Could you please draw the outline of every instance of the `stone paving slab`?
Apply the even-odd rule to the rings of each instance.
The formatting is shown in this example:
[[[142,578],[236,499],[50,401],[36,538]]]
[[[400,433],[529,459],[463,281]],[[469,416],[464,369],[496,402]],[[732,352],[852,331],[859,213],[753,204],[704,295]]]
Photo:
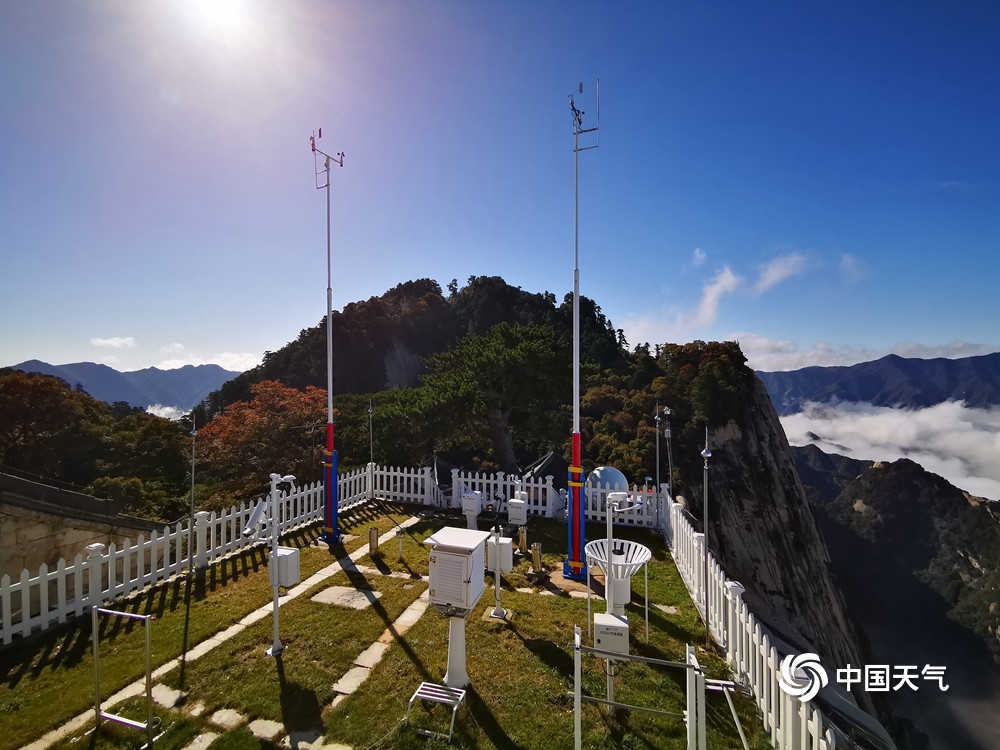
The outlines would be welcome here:
[[[370,670],[364,667],[354,666],[334,684],[332,688],[333,692],[348,695],[356,691],[359,686],[369,676]]]
[[[358,589],[351,587],[331,586],[324,589],[311,598],[312,601],[323,604],[333,604],[358,610],[362,610],[367,608],[381,597],[381,592]]]
[[[355,659],[354,664],[363,667],[370,669],[376,665],[381,659],[384,654],[389,648],[389,644],[385,643],[376,642],[371,645]]]
[[[410,605],[394,622],[397,631],[400,632],[410,627],[418,621],[428,606],[427,600],[418,599]]]
[[[352,569],[364,574],[376,576],[410,580],[424,580],[423,576],[407,573],[395,571],[390,571],[389,573],[385,573],[377,568],[369,566],[357,565]]]
[[[207,732],[197,736],[192,742],[185,746],[184,750],[206,750],[213,741],[218,738],[219,734],[212,732]]]
[[[272,740],[280,734],[284,734],[284,727],[282,723],[264,719],[257,719],[248,724],[247,729],[256,737],[267,740]]]
[[[287,748],[295,748],[298,750],[319,750],[323,745],[324,730],[320,728],[309,730],[297,730],[290,733],[282,740],[281,746]]]
[[[414,624],[419,620],[428,607],[428,598],[423,595],[414,602],[388,627],[384,630],[382,634],[377,640],[378,643],[387,644],[400,637]]]
[[[158,683],[152,686],[152,698],[158,704],[166,708],[173,708],[180,704],[186,696],[180,691],[171,688],[161,683]]]
[[[229,708],[216,711],[209,719],[211,723],[216,725],[225,729],[233,729],[243,724],[246,720],[244,716]]]

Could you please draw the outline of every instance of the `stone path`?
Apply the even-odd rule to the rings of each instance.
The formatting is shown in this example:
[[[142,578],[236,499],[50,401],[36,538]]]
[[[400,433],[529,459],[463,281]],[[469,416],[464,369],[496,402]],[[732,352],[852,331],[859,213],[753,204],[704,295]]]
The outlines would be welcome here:
[[[394,638],[398,637],[417,621],[427,607],[427,590],[385,631],[379,639],[355,660],[355,666],[333,687],[338,694],[334,701],[334,706],[362,683]],[[279,601],[279,607],[300,596],[321,582],[342,571],[383,575],[375,568],[356,565],[356,561],[368,553],[368,545],[364,545],[353,553],[332,563],[289,590]],[[274,603],[268,602],[233,625],[200,643],[186,653],[186,661],[190,662],[202,656],[260,620],[272,615]],[[82,730],[94,717],[94,710],[88,710],[22,748],[22,750],[45,750],[53,744]],[[315,750],[351,750],[348,746],[322,743],[322,736],[307,733],[303,736],[285,737],[284,746]],[[127,699],[144,695],[146,681],[142,678],[102,701],[102,709],[108,710]],[[158,683],[153,686],[153,698],[159,705],[173,709],[184,699],[184,694]],[[248,722],[247,718],[228,708],[209,716],[209,722],[223,729],[230,729]],[[272,740],[284,731],[281,724],[264,720],[253,720],[246,727],[261,739]],[[219,735],[208,731],[197,738],[183,750],[203,750]],[[152,676],[154,682],[181,665],[182,658],[178,657],[154,670]],[[395,537],[396,529],[379,536],[378,544],[383,545]],[[402,529],[421,521],[416,517],[412,517],[399,524]],[[197,716],[203,708],[196,705],[187,710]],[[390,576],[410,579],[410,575],[394,573]],[[353,673],[351,680],[345,681]]]

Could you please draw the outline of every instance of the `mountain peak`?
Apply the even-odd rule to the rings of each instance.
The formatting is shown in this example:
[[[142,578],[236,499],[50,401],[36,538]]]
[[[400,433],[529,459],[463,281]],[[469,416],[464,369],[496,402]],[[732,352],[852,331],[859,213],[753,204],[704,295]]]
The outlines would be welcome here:
[[[984,407],[1000,404],[1000,352],[991,354],[957,359],[928,359],[906,358],[892,353],[877,360],[849,366],[825,367],[815,366],[787,372],[758,372],[780,415],[798,413],[806,402],[828,403],[847,402],[862,402],[877,406],[908,408],[928,407],[950,400],[963,401],[968,407]]]
[[[226,370],[216,364],[200,365],[185,365],[177,369],[164,370],[154,367],[134,371],[122,372],[103,364],[88,362],[54,365],[38,360],[28,360],[12,367],[12,369],[55,376],[74,386],[78,384],[93,397],[108,403],[123,402],[142,408],[158,405],[174,407],[182,411],[189,411],[208,395],[240,373]]]

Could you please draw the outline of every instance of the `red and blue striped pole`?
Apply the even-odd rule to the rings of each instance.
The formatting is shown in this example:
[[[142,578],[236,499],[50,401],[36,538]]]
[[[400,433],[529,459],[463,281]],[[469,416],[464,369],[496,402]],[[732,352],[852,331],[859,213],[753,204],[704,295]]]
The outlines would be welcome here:
[[[586,573],[584,556],[585,540],[585,501],[581,449],[580,418],[580,350],[579,271],[579,209],[578,168],[580,151],[597,148],[599,144],[583,147],[579,147],[579,134],[597,132],[599,127],[599,81],[597,103],[598,109],[598,126],[582,130],[583,112],[576,107],[574,95],[570,95],[574,127],[574,279],[573,302],[573,395],[572,462],[569,468],[567,520],[568,524],[568,553],[563,572],[564,578],[575,580],[586,580]],[[583,92],[582,82],[579,87],[579,94]]]
[[[324,522],[323,531],[319,540],[331,546],[341,541],[338,518],[339,495],[338,488],[338,454],[334,447],[334,424],[330,421],[327,425],[326,440],[326,449],[324,453]]]
[[[326,445],[323,464],[324,482],[324,527],[319,539],[331,548],[342,541],[338,520],[338,507],[339,503],[337,453],[334,446],[333,371],[332,285],[332,268],[330,247],[331,235],[330,201],[331,163],[335,161],[343,168],[344,152],[339,152],[336,159],[316,147],[316,136],[312,136],[310,141],[315,161],[320,156],[324,157],[322,169],[316,168],[316,188],[326,190],[326,216],[327,282],[326,297],[327,308],[326,323],[327,367],[327,418]],[[321,174],[325,177],[322,185],[319,178]],[[319,134],[320,139],[322,135],[321,128]]]
[[[581,464],[581,441],[579,432],[573,432],[572,437],[572,464],[569,468],[568,485],[568,553],[563,572],[564,578],[575,580],[585,580],[586,574],[584,556],[585,537],[583,503],[583,470]]]

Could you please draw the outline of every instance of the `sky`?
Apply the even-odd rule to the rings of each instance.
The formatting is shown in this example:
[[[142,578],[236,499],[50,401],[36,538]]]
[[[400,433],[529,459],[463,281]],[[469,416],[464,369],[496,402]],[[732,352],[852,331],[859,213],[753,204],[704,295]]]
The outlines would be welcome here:
[[[631,344],[738,339],[754,369],[774,370],[865,361],[893,352],[907,356],[966,356],[1000,350],[1000,137],[1000,5],[994,2],[756,2],[669,3],[410,1],[112,0],[4,2],[0,10],[0,367],[36,358],[55,364],[95,360],[122,370],[214,363],[236,370],[248,369],[322,319],[326,309],[326,190],[318,189],[309,136],[322,127],[321,149],[345,154],[344,167],[334,166],[330,191],[333,307],[375,296],[404,281],[424,277],[463,284],[472,275],[497,275],[529,291],[572,291],[576,184],[579,190],[578,235],[581,293],[594,298]],[[574,155],[570,93],[585,116],[579,146],[599,146]]]

